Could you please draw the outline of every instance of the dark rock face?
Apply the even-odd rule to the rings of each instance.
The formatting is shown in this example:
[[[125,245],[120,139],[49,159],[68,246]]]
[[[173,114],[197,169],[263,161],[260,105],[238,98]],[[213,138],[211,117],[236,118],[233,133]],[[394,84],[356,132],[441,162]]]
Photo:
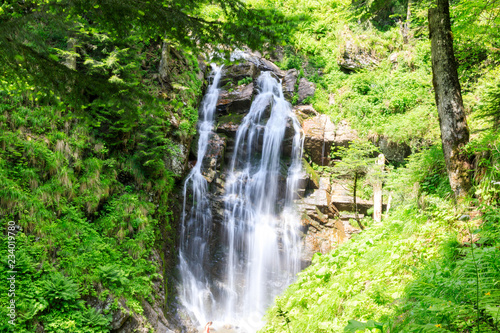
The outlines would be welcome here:
[[[256,78],[261,73],[255,64],[251,62],[244,62],[246,63],[237,64],[226,67],[223,70],[223,77],[221,80],[221,86],[224,86],[230,82],[237,85],[239,81],[244,79],[251,78]]]
[[[300,103],[306,99],[307,97],[311,97],[314,95],[315,91],[315,84],[311,82],[304,78],[299,79],[298,94],[298,102]]]
[[[216,172],[220,170],[223,163],[224,152],[226,145],[226,138],[214,133],[210,138],[208,144],[207,151],[202,165],[203,175],[208,183],[212,183],[216,175]]]
[[[221,90],[217,104],[217,108],[218,114],[246,113],[251,105],[253,95],[254,91],[254,83],[249,83],[249,84],[237,86],[230,85],[230,90]]]

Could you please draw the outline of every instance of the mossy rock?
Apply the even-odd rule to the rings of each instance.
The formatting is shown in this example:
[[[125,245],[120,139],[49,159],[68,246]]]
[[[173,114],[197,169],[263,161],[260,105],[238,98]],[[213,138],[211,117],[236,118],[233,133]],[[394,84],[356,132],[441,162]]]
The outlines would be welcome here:
[[[310,187],[316,188],[317,190],[319,187],[319,183],[320,177],[307,161],[308,160],[303,159],[303,163],[304,169],[310,181]]]
[[[220,116],[217,120],[217,126],[221,125],[226,123],[241,124],[242,121],[246,114],[240,114],[236,113],[234,114],[230,114],[222,116]]]

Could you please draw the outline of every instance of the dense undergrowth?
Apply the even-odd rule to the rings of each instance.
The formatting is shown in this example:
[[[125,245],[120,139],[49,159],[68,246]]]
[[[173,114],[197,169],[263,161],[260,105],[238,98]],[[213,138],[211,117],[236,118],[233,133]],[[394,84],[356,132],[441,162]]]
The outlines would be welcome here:
[[[196,109],[202,83],[195,77],[199,72],[197,59],[186,49],[182,57],[174,50],[169,56],[168,70],[170,87],[162,87],[157,79],[162,41],[143,44],[136,40],[116,41],[89,33],[89,41],[82,41],[79,66],[90,75],[94,72],[103,71],[131,86],[138,86],[157,101],[146,103],[138,100],[136,105],[125,111],[116,107],[113,100],[96,100],[79,110],[69,106],[54,94],[46,93],[28,85],[2,78],[0,96],[0,210],[2,230],[0,253],[2,259],[1,280],[6,281],[11,275],[11,254],[15,254],[15,300],[16,312],[15,327],[3,319],[0,323],[0,331],[33,332],[43,328],[43,332],[109,332],[112,314],[124,306],[138,315],[143,313],[143,300],[151,302],[168,287],[164,271],[173,259],[160,256],[168,251],[175,253],[175,228],[172,224],[169,196],[178,177],[169,160],[179,159],[179,143],[187,143],[194,134],[197,117]],[[0,287],[0,316],[7,319],[10,284],[2,283]],[[15,232],[15,248],[8,247],[7,230]],[[48,44],[57,37],[49,34],[45,36]],[[8,221],[13,221],[16,230],[10,230]],[[132,49],[121,53],[120,46]]]

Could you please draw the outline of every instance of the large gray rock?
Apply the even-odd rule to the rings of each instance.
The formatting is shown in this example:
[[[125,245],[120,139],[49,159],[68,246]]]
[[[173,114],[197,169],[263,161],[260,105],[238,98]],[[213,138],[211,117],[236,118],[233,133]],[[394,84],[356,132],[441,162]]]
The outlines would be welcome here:
[[[386,136],[382,136],[373,139],[374,144],[377,146],[384,155],[386,159],[392,162],[403,163],[407,157],[411,155],[411,149],[409,145],[405,143],[400,143],[389,140]]]
[[[354,71],[369,67],[370,65],[374,65],[378,64],[378,60],[370,54],[370,51],[363,48],[355,44],[353,40],[347,40],[343,46],[343,52],[341,53],[341,57],[338,62],[338,64],[342,69],[350,71]]]
[[[219,114],[247,113],[251,105],[252,100],[254,92],[254,86],[253,82],[248,84],[238,86],[230,85],[230,90],[221,90],[219,94],[219,98],[217,104],[217,110]]]
[[[306,79],[302,77],[299,81],[298,92],[298,103],[302,103],[307,97],[311,97],[314,95],[315,91],[315,87],[314,83],[310,82]]]
[[[295,86],[297,82],[298,74],[299,74],[297,70],[295,69],[289,69],[285,74],[282,85],[283,85],[283,92],[286,98],[289,99],[293,98],[294,92],[295,94]]]
[[[248,78],[252,78],[253,79],[257,78],[260,72],[258,68],[254,63],[250,62],[246,62],[238,64],[224,67],[222,71],[221,86],[223,86],[229,83],[236,84],[241,80]]]

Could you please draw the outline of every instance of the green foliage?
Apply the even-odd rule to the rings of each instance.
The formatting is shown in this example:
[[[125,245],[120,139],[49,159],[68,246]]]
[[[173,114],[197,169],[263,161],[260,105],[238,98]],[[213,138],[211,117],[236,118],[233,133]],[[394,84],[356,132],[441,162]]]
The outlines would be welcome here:
[[[493,332],[498,330],[500,322],[500,288],[498,284],[500,280],[500,276],[498,268],[500,263],[500,251],[488,241],[488,235],[494,228],[498,233],[498,218],[497,223],[492,229],[491,220],[485,225],[485,237],[476,243],[471,242],[478,234],[469,230],[469,243],[462,244],[456,241],[444,249],[446,253],[438,260],[427,263],[422,269],[417,272],[417,278],[409,284],[406,290],[407,298],[398,311],[405,319],[395,326],[396,331],[405,331],[413,329],[423,329],[423,331],[432,331],[425,328],[434,326],[445,330],[454,332],[467,330],[475,332]],[[488,215],[492,216],[491,208],[487,208]]]
[[[349,324],[344,328],[344,332],[348,332],[355,333],[359,331],[363,332],[367,329],[371,330],[372,329],[377,329],[381,332],[384,332],[383,327],[384,329],[384,325],[381,323],[376,322],[372,320],[370,320],[365,323],[354,320],[348,320]]]
[[[78,286],[72,279],[65,277],[61,272],[56,272],[45,277],[41,282],[41,296],[47,300],[49,304],[54,304],[54,306],[57,306],[58,302],[70,301],[74,301],[79,298]]]
[[[426,213],[420,213],[414,205],[400,205],[391,215],[379,224],[375,224],[326,255],[315,254],[312,265],[299,274],[297,282],[291,285],[276,301],[276,305],[269,309],[267,316],[267,324],[262,332],[284,332],[282,319],[277,312],[279,308],[288,315],[290,332],[343,332],[350,319],[365,323],[370,320],[381,323],[385,323],[392,319],[395,312],[394,305],[399,303],[404,294],[406,284],[414,278],[415,267],[419,268],[439,255],[438,245],[447,237],[451,219],[456,219],[456,215],[448,214],[451,204],[438,199],[433,209],[434,216],[430,221]]]
[[[422,194],[444,198],[448,198],[452,196],[451,188],[450,186],[441,145],[434,145],[430,147],[422,149],[420,152],[412,154],[407,160],[405,167],[399,168],[392,171],[387,178],[386,189],[395,193],[395,203],[408,202],[414,200]]]
[[[237,83],[238,87],[240,85],[245,85],[253,81],[253,78],[251,77],[247,77],[243,78],[244,79],[238,81]]]
[[[341,160],[335,162],[335,165],[332,171],[340,176],[344,176],[348,175],[352,178],[356,176],[360,176],[366,174],[372,166],[374,166],[377,158],[378,148],[373,145],[374,144],[369,141],[356,140],[349,143],[348,147],[332,147],[332,149],[336,149],[331,153],[333,159],[337,158]]]
[[[2,231],[0,255],[7,259],[6,224],[11,219],[21,228],[17,231],[16,268],[19,272],[16,282],[17,332],[31,332],[42,329],[46,332],[109,332],[112,314],[110,310],[98,311],[87,304],[90,300],[124,299],[134,312],[142,313],[142,301],[154,299],[153,281],[162,283],[158,261],[151,259],[158,248],[174,246],[173,228],[169,224],[171,212],[168,197],[173,188],[176,175],[168,168],[167,160],[176,158],[180,140],[193,135],[197,118],[196,104],[201,92],[201,82],[195,79],[198,67],[195,55],[187,49],[183,57],[172,59],[169,63],[171,90],[162,90],[152,78],[160,59],[161,41],[139,42],[137,34],[118,40],[83,25],[79,38],[77,68],[86,75],[118,77],[126,95],[131,87],[158,101],[147,105],[148,98],[128,109],[121,108],[120,95],[106,94],[93,96],[83,113],[74,109],[69,101],[56,93],[37,90],[34,86],[20,85],[10,76],[2,76],[0,111],[0,208]],[[33,27],[50,46],[57,41],[55,32]],[[0,288],[0,315],[6,316],[7,291],[4,284]],[[0,278],[7,279],[7,262],[3,263]],[[86,95],[74,85],[69,93]],[[5,321],[0,326],[1,331],[12,331]],[[67,35],[61,33],[63,45]],[[179,119],[176,127],[170,122]],[[99,90],[99,81],[94,86]],[[159,245],[160,233],[163,240]]]

